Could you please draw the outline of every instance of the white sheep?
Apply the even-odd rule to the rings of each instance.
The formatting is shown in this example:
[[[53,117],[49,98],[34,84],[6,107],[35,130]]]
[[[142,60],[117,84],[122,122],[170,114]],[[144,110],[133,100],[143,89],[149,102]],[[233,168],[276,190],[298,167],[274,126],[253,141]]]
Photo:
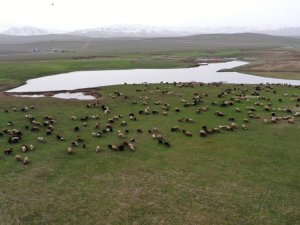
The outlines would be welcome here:
[[[27,157],[25,157],[23,161],[24,166],[25,165],[29,163],[29,158]]]

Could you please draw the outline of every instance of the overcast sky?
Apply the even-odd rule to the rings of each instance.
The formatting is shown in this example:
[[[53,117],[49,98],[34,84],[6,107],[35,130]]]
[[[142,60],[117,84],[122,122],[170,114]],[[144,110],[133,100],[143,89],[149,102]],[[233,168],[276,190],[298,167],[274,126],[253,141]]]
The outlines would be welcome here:
[[[262,27],[271,27],[300,26],[300,0],[0,0],[0,29],[4,29],[10,26],[33,26],[47,29],[64,30],[81,29],[119,24],[138,24],[154,26],[168,26],[175,27],[179,26],[210,27],[237,26]]]

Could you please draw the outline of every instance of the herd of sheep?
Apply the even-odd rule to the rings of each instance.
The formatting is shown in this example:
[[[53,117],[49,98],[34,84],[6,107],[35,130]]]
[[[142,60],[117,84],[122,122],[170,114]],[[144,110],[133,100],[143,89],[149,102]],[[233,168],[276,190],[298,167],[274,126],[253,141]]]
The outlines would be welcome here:
[[[223,131],[248,130],[247,124],[253,119],[261,120],[265,124],[278,123],[281,121],[287,121],[288,125],[296,122],[296,117],[300,117],[300,113],[297,109],[300,103],[300,98],[298,94],[284,94],[294,106],[296,108],[274,108],[271,100],[267,97],[262,95],[262,90],[272,93],[276,96],[276,85],[260,85],[254,86],[252,92],[248,86],[239,85],[229,88],[220,83],[207,84],[208,85],[221,90],[213,97],[219,101],[211,101],[207,93],[194,92],[190,99],[178,99],[180,106],[174,107],[168,103],[163,103],[163,101],[152,101],[149,96],[140,94],[138,98],[131,101],[131,104],[141,106],[138,111],[129,113],[128,115],[121,115],[113,108],[109,105],[97,100],[86,105],[87,114],[81,116],[69,115],[71,121],[80,121],[81,126],[75,126],[71,128],[74,135],[74,140],[68,140],[56,131],[55,126],[60,122],[50,115],[46,115],[39,122],[33,114],[35,109],[34,105],[30,107],[25,106],[19,109],[15,108],[4,110],[4,113],[13,113],[17,111],[23,112],[27,125],[23,127],[26,132],[31,132],[38,133],[37,139],[28,145],[22,143],[24,131],[14,128],[15,121],[8,121],[4,128],[0,132],[0,139],[6,138],[11,147],[4,149],[4,155],[8,156],[13,154],[16,150],[15,160],[26,165],[31,161],[26,153],[35,149],[34,144],[38,142],[45,144],[48,137],[54,136],[58,142],[68,142],[69,146],[65,150],[67,154],[71,155],[75,153],[75,149],[79,146],[86,148],[85,140],[80,135],[83,128],[94,122],[94,130],[91,134],[91,137],[100,138],[106,135],[115,135],[118,144],[114,143],[109,144],[106,148],[116,151],[120,151],[129,150],[135,152],[137,148],[135,138],[132,136],[144,133],[149,134],[149,137],[161,145],[171,149],[171,143],[160,131],[156,126],[150,129],[138,128],[134,130],[130,129],[126,129],[129,123],[134,123],[134,121],[142,120],[146,116],[160,115],[167,118],[170,113],[178,114],[177,124],[175,126],[168,128],[170,133],[175,133],[180,132],[187,137],[191,137],[195,134],[190,130],[180,128],[182,124],[192,124],[197,123],[197,116],[194,118],[185,117],[182,108],[191,109],[196,114],[211,113],[218,117],[223,118],[225,122],[217,126],[211,127],[203,124],[199,125],[199,129],[198,136],[205,138],[205,137],[219,133]],[[237,124],[234,114],[226,115],[222,109],[232,107],[237,115],[244,113],[245,117],[242,124]],[[149,87],[153,86],[145,84],[144,88],[135,90],[138,92],[143,92],[168,94],[169,90],[161,90],[158,86],[155,91]],[[201,86],[205,84],[182,83],[174,83],[175,88],[192,88],[199,84]],[[127,100],[130,98],[117,90],[109,96],[113,99],[122,98]],[[99,109],[99,114],[95,115],[89,115],[88,111],[90,108]],[[101,114],[111,116],[107,121],[100,121]],[[96,152],[102,151],[104,147],[99,144],[94,147]],[[268,116],[262,116],[257,112],[262,109]],[[242,108],[239,104],[249,102],[248,106]],[[216,111],[212,111],[211,106],[220,108]],[[279,96],[276,100],[280,102],[284,101]],[[20,153],[26,155],[23,158]],[[152,106],[157,107],[152,110]]]

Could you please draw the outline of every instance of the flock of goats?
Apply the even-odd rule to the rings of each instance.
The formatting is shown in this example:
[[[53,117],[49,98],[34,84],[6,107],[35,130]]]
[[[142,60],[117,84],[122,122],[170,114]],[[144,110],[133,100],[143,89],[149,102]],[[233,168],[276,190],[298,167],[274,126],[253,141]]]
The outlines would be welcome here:
[[[234,107],[236,113],[247,112],[242,124],[238,125],[236,124],[234,116],[227,116],[223,111],[214,111],[213,113],[219,117],[225,117],[228,122],[226,125],[220,125],[209,129],[206,125],[201,126],[198,135],[204,138],[215,133],[219,133],[223,130],[232,131],[239,128],[244,130],[248,129],[247,124],[252,119],[261,119],[263,123],[276,123],[279,121],[284,120],[291,124],[295,123],[295,117],[300,117],[300,112],[286,108],[274,108],[270,99],[260,94],[262,90],[276,94],[276,85],[260,85],[254,86],[251,92],[248,87],[241,85],[237,85],[231,88],[222,88],[223,83],[212,83],[207,85],[221,88],[220,92],[215,97],[221,101],[208,101],[208,93],[202,93],[194,92],[192,98],[188,101],[184,99],[179,100],[183,108],[195,108],[195,114],[199,114],[211,111],[209,104],[218,108]],[[97,121],[94,128],[95,130],[91,135],[95,137],[102,137],[108,134],[115,133],[122,144],[110,144],[106,147],[114,151],[123,151],[127,149],[132,151],[136,151],[136,140],[132,137],[127,139],[128,134],[133,132],[138,134],[148,132],[151,138],[167,148],[171,148],[171,144],[158,129],[155,127],[146,131],[140,128],[133,131],[126,128],[129,121],[135,121],[140,120],[143,116],[159,114],[163,116],[168,116],[171,111],[181,116],[181,108],[173,108],[170,104],[160,101],[150,102],[149,96],[142,96],[135,101],[130,102],[133,105],[143,105],[143,109],[125,116],[119,115],[110,117],[105,124],[99,123],[100,115],[90,115],[79,117],[72,115],[69,120],[81,122],[82,126],[75,126],[72,128],[76,138],[69,143],[66,153],[70,155],[75,153],[75,148],[79,146],[86,148],[86,144],[84,140],[80,135],[81,129],[87,126],[89,121],[93,120]],[[38,137],[36,141],[46,143],[46,136],[56,136],[57,141],[66,141],[64,137],[55,132],[55,125],[57,122],[52,116],[48,115],[44,116],[42,121],[38,121],[30,112],[34,110],[34,106],[29,107],[25,106],[20,109],[14,108],[9,110],[5,110],[4,113],[12,113],[18,111],[24,112],[28,124],[23,128],[29,132],[43,133],[44,135]],[[35,148],[33,144],[27,145],[22,143],[23,131],[14,128],[14,121],[8,121],[5,128],[0,131],[0,138],[7,138],[9,144],[18,146],[20,152],[25,154]],[[104,115],[112,115],[115,111],[108,105],[101,104],[98,99],[93,103],[86,104],[86,108],[96,108],[102,110]],[[190,137],[194,135],[190,130],[181,129],[179,125],[170,128],[170,132],[181,132],[186,136]],[[298,94],[287,94],[286,92],[285,97],[290,97],[290,101],[295,103],[295,108],[299,107],[300,102],[300,98]],[[183,83],[174,83],[175,87],[180,88],[192,88],[196,85],[205,85],[205,84]],[[16,154],[14,160],[21,162],[25,165],[30,162],[28,155],[23,158],[20,154]],[[248,101],[252,99],[258,100],[245,108],[236,107],[239,103]],[[269,113],[269,117],[262,118],[257,112],[258,107],[262,107],[264,111]],[[114,99],[120,97],[128,99],[123,93],[116,91],[109,96]],[[179,118],[177,123],[195,123],[194,119],[190,118]],[[13,154],[14,148],[11,147],[4,150],[4,154],[8,156]],[[148,91],[154,93],[150,89],[150,85],[145,84],[144,89],[137,89],[136,92]],[[169,90],[161,90],[157,87],[157,92],[164,94],[168,94]],[[151,110],[151,105],[161,108],[161,111],[157,110]],[[103,150],[98,144],[94,151],[99,152]],[[285,113],[285,116],[278,116],[277,112]],[[276,100],[282,102],[281,97]],[[117,128],[117,132],[113,131]]]

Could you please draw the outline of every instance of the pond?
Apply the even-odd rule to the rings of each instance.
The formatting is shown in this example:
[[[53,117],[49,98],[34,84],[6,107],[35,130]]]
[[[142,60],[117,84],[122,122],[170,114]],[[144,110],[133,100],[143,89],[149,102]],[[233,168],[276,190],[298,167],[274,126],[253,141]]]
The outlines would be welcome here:
[[[293,80],[277,79],[244,74],[236,72],[217,72],[222,69],[229,69],[247,64],[247,62],[237,61],[229,61],[231,62],[214,63],[206,65],[200,65],[199,67],[170,69],[141,69],[119,70],[84,71],[80,71],[61,74],[42,77],[34,79],[28,80],[26,84],[8,91],[9,92],[38,92],[64,90],[71,90],[95,87],[122,84],[126,83],[130,84],[135,83],[141,83],[145,82],[149,83],[170,82],[193,82],[191,81],[208,83],[213,82],[236,83],[252,84],[267,83],[278,83],[285,84],[300,85],[300,80]]]

